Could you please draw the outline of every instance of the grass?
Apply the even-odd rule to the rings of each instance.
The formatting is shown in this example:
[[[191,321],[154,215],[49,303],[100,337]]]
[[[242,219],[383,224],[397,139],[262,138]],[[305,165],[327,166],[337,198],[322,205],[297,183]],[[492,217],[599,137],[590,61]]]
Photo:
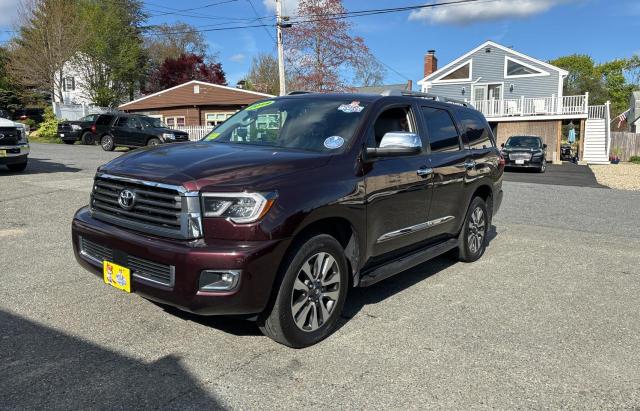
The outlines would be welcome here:
[[[29,141],[32,142],[43,143],[60,144],[62,143],[58,136],[57,135],[53,136],[42,136],[38,134],[40,133],[34,132],[29,135]]]
[[[629,160],[632,163],[640,165],[640,156],[631,156]]]

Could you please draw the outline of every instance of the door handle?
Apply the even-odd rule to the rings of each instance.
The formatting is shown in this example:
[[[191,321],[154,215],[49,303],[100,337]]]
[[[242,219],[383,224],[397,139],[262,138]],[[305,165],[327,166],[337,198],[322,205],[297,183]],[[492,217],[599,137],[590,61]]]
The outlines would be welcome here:
[[[464,163],[463,164],[466,169],[473,169],[478,164],[473,160],[469,160],[471,161],[467,161]]]
[[[434,172],[432,168],[426,167],[424,167],[417,170],[417,175],[422,177],[426,177],[433,174]]]

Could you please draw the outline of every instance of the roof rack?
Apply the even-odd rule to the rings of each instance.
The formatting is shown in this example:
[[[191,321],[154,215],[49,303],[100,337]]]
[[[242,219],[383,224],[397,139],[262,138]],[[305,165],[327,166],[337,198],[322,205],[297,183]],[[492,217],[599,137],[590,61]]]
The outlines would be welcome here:
[[[407,90],[393,89],[389,89],[382,92],[381,95],[386,96],[404,96],[419,97],[433,100],[439,102],[445,102],[460,105],[466,107],[473,107],[470,103],[460,100],[438,95],[427,93]]]
[[[314,92],[309,91],[299,90],[297,91],[292,91],[287,93],[287,95],[295,95],[306,94],[310,94]]]

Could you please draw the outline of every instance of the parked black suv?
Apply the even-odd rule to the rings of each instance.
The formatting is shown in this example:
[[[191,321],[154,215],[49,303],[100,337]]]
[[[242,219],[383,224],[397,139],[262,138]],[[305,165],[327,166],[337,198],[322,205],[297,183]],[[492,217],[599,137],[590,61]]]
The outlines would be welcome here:
[[[72,239],[77,262],[113,287],[199,314],[243,315],[256,321],[264,334],[291,347],[304,347],[318,342],[334,331],[350,287],[366,287],[449,251],[462,261],[473,262],[483,255],[492,218],[501,204],[504,162],[497,151],[493,134],[482,114],[460,103],[450,103],[428,94],[395,91],[379,95],[351,94],[297,94],[258,102],[240,111],[199,142],[136,150],[98,168],[89,205],[77,211],[72,224]],[[117,307],[101,307],[107,311],[119,312]]]
[[[96,136],[102,135],[107,132],[115,116],[114,114],[91,114],[74,121],[65,121],[58,124],[58,135],[63,142],[67,144],[73,144],[77,141],[81,141],[82,144],[89,145],[95,144],[96,140]]]
[[[184,142],[189,140],[188,133],[170,128],[163,124],[159,119],[141,115],[127,114],[118,114],[111,123],[109,129],[99,135],[99,141],[102,147],[106,151],[113,151],[117,146],[132,147],[153,146],[164,143]]]
[[[506,143],[502,144],[502,148],[501,153],[505,160],[506,167],[528,168],[533,169],[543,174],[546,169],[546,151],[547,145],[543,143],[542,139],[537,136],[512,136],[507,139]]]

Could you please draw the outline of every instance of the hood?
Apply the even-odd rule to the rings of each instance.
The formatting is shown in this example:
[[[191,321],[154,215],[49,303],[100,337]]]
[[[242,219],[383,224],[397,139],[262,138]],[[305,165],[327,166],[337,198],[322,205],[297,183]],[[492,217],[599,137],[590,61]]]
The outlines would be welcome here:
[[[110,174],[183,186],[190,190],[198,190],[209,187],[231,186],[241,189],[263,189],[267,183],[292,173],[298,173],[327,164],[331,156],[326,154],[288,150],[282,150],[272,147],[246,146],[218,143],[195,142],[160,145],[152,148],[143,148],[132,151],[100,167],[98,171]]]
[[[161,133],[170,133],[180,135],[188,135],[188,133],[184,131],[176,129],[174,129],[166,127],[149,127],[145,130],[150,130],[154,132]]]
[[[10,120],[4,118],[0,118],[0,127],[20,127],[23,125],[20,123],[16,123]]]

